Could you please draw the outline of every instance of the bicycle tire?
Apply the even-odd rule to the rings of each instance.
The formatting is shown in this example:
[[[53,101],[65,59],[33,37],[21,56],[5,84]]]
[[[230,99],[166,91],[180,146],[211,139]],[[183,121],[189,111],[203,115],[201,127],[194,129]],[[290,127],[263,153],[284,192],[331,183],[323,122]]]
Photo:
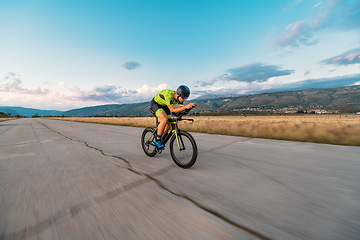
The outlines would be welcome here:
[[[155,130],[154,128],[148,127],[146,128],[145,128],[142,134],[141,140],[141,144],[144,151],[146,155],[150,157],[154,157],[156,154],[156,147],[154,141],[154,137],[156,136],[151,137],[151,136]],[[150,141],[147,140],[150,139]]]
[[[180,167],[186,169],[192,167],[196,161],[198,153],[197,146],[195,141],[191,134],[185,131],[180,131],[178,135],[179,136],[180,144],[184,144],[185,150],[179,150],[178,147],[175,134],[171,137],[170,144],[170,150],[171,156],[174,162]]]

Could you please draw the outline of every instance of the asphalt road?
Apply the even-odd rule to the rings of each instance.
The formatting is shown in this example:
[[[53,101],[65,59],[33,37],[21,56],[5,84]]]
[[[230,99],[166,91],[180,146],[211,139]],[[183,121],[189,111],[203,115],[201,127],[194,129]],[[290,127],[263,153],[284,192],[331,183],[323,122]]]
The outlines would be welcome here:
[[[198,160],[191,169],[185,170],[178,167],[172,162],[168,149],[152,159],[143,153],[140,143],[142,128],[136,128],[40,119],[20,119],[0,122],[0,239],[219,239],[314,239],[319,240],[360,239],[360,147],[353,147],[213,135],[193,133],[199,148]]]

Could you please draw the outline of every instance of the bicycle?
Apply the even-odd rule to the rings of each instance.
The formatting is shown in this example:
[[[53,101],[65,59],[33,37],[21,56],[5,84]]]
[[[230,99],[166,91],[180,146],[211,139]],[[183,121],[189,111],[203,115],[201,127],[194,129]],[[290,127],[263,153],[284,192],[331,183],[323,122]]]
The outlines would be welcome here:
[[[170,150],[171,156],[176,165],[182,168],[187,169],[193,166],[196,161],[198,152],[196,143],[194,139],[191,134],[185,131],[179,129],[178,124],[179,121],[189,121],[192,123],[195,121],[192,119],[184,119],[183,116],[187,114],[191,110],[186,110],[179,113],[172,113],[173,118],[169,118],[168,123],[171,124],[171,129],[165,134],[163,134],[162,142],[165,144],[170,140]],[[153,158],[156,154],[162,153],[163,149],[159,149],[155,144],[157,131],[159,123],[154,111],[150,107],[150,111],[156,118],[156,128],[149,127],[145,128],[142,134],[141,141],[142,147],[146,155]]]

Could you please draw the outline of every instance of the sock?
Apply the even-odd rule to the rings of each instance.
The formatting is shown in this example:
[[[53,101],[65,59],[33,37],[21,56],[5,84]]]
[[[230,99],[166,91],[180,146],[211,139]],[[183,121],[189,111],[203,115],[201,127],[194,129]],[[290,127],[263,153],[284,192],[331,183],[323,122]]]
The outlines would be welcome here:
[[[162,137],[162,135],[157,135],[157,141],[160,141]]]

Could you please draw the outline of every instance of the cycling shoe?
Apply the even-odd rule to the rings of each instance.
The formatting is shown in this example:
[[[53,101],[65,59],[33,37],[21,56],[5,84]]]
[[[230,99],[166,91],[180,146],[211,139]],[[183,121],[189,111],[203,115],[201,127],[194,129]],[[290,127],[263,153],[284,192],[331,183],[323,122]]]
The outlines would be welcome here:
[[[163,141],[158,140],[160,141],[156,141],[155,144],[159,149],[164,149],[165,147],[165,145],[161,142]]]

